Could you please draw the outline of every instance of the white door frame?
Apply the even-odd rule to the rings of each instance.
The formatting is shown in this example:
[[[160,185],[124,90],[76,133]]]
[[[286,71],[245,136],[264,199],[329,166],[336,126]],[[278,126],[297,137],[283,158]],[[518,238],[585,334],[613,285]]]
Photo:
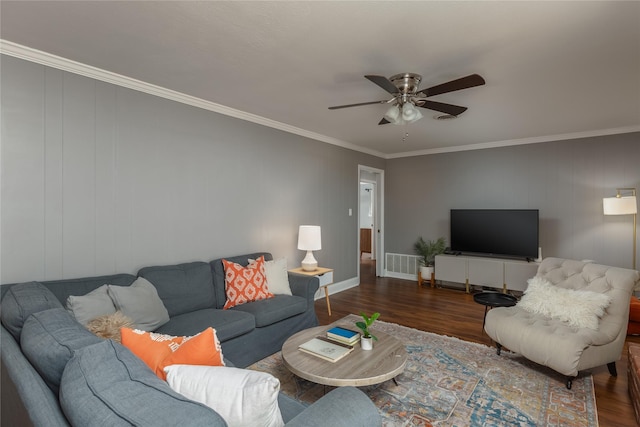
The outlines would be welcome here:
[[[358,278],[360,278],[360,239],[359,235],[360,231],[359,227],[360,209],[360,181],[366,181],[373,182],[375,190],[374,203],[374,225],[372,239],[373,250],[376,255],[376,276],[382,277],[384,270],[384,200],[384,170],[363,165],[358,165],[358,179],[356,184],[358,189],[358,203],[357,252],[357,266]],[[375,175],[375,181],[368,178],[362,178],[363,172]]]
[[[360,190],[359,197],[360,195],[359,205],[361,209],[359,212],[361,216],[359,218],[359,227],[361,231],[364,228],[371,228],[371,248],[370,252],[372,260],[375,260],[377,255],[374,239],[374,231],[377,226],[377,219],[378,215],[377,210],[377,184],[376,180],[361,178],[360,181]],[[370,199],[371,221],[363,225],[362,218],[367,215],[361,211],[365,208],[363,203],[365,195],[362,191],[363,184],[371,187]],[[369,191],[369,188],[365,189]]]

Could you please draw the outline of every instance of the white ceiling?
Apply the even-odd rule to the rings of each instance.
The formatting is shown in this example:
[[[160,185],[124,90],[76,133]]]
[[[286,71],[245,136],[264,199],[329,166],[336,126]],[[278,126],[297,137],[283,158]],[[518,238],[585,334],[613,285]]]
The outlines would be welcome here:
[[[416,154],[626,132],[640,130],[640,2],[586,1],[522,1],[512,2],[490,1],[203,1],[111,1],[5,1],[0,2],[0,35],[6,45],[28,47],[194,97],[232,115],[244,112],[249,119],[328,142],[357,149],[387,158]],[[455,120],[435,121],[436,111],[422,110],[425,118],[408,126],[377,125],[388,106],[374,105],[330,111],[328,106],[389,99],[388,93],[364,78],[365,73],[388,76],[411,71],[423,75],[421,89],[474,73],[484,76],[487,85],[429,98],[470,108]]]

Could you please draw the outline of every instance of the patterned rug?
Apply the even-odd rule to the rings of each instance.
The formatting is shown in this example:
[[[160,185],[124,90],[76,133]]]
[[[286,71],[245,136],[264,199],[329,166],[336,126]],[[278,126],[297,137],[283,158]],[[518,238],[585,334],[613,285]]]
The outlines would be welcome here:
[[[593,380],[591,374],[583,374],[574,380],[571,391],[565,388],[565,377],[505,350],[499,357],[494,348],[449,337],[429,333],[378,320],[372,329],[390,334],[404,342],[409,357],[404,373],[397,378],[398,386],[392,381],[373,386],[362,387],[379,409],[386,426],[585,426],[598,427]],[[299,401],[310,403],[320,398],[325,392],[325,387],[296,377],[283,366],[281,353],[277,353],[249,367],[253,369],[271,373],[281,381],[281,392]],[[351,325],[361,317],[350,315],[335,323]]]

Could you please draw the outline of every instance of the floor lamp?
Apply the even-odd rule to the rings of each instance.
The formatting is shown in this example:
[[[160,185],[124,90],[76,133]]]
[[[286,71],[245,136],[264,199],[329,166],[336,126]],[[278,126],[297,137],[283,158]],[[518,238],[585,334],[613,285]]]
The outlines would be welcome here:
[[[636,270],[636,247],[637,209],[636,188],[616,188],[617,193],[615,197],[603,198],[603,209],[605,215],[626,215],[633,214],[633,269]]]

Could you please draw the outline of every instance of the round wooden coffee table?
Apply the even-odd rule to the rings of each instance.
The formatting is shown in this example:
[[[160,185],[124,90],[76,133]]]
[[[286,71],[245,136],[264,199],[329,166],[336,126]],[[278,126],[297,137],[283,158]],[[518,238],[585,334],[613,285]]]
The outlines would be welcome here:
[[[353,325],[339,324],[333,324],[329,326],[320,326],[301,331],[290,337],[284,344],[282,350],[282,355],[285,366],[294,374],[304,379],[320,384],[331,386],[363,386],[382,383],[397,376],[403,372],[407,359],[407,355],[404,345],[397,339],[385,333],[371,329],[379,340],[374,342],[373,350],[365,351],[360,348],[360,344],[356,343],[352,352],[336,362],[327,361],[298,349],[299,345],[317,336],[326,336],[326,331],[334,326],[341,326],[352,329]]]

